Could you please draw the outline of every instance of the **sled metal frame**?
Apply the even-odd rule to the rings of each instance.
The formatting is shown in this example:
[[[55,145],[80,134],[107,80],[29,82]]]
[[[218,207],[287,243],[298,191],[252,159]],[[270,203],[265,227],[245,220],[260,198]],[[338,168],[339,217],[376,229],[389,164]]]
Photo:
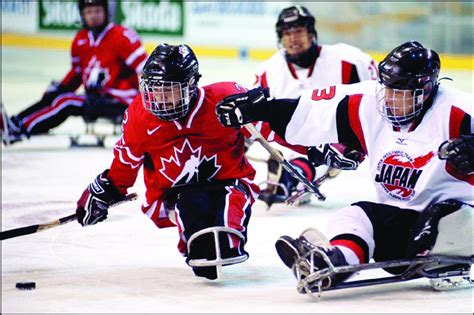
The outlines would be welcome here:
[[[295,272],[298,279],[297,291],[301,293],[305,293],[318,300],[321,298],[322,292],[350,288],[401,282],[423,278],[431,279],[460,276],[463,277],[470,277],[470,270],[456,269],[457,265],[470,265],[474,263],[474,256],[467,257],[457,256],[436,255],[424,257],[418,257],[410,260],[406,259],[388,261],[354,265],[339,266],[335,267],[331,262],[325,253],[316,249],[310,252],[312,258],[315,254],[324,259],[328,267],[314,272],[303,278],[297,266]],[[341,282],[331,287],[331,277],[338,274],[351,273],[358,272],[364,270],[392,268],[393,267],[407,267],[406,271],[399,275],[369,279]],[[294,267],[300,262],[307,257],[299,258]],[[311,258],[310,265],[312,271],[314,263]]]

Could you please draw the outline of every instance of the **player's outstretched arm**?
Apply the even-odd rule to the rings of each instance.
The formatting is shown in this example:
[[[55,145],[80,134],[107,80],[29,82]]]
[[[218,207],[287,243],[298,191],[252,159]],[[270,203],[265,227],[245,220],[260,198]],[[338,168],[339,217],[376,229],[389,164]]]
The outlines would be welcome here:
[[[256,121],[262,121],[269,122],[271,129],[283,138],[287,125],[291,118],[295,110],[298,103],[298,99],[270,99],[269,93],[268,89],[263,89],[259,87],[243,93],[228,96],[216,105],[216,114],[222,125],[226,127],[239,128],[248,123]]]
[[[258,120],[259,112],[261,108],[266,108],[269,95],[268,93],[268,89],[263,89],[259,86],[258,88],[252,89],[246,92],[232,95],[226,97],[216,105],[216,115],[218,116],[219,120],[223,126],[230,127],[238,129],[245,124]]]

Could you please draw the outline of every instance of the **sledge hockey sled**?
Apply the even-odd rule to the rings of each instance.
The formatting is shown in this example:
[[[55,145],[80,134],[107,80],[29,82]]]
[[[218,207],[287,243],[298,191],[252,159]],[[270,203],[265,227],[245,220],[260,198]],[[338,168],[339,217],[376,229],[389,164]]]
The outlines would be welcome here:
[[[433,290],[439,291],[472,287],[474,283],[470,276],[470,267],[474,260],[474,256],[467,257],[455,256],[436,255],[424,257],[420,257],[409,260],[396,260],[363,264],[356,265],[334,266],[324,252],[316,249],[311,252],[310,266],[310,270],[315,270],[313,258],[314,254],[322,258],[329,266],[323,269],[314,271],[306,276],[303,275],[300,269],[301,263],[305,258],[299,258],[293,266],[293,270],[298,281],[297,288],[298,293],[308,294],[319,301],[323,292],[334,290],[400,282],[423,278],[430,278],[430,284]],[[331,285],[331,278],[338,274],[353,273],[364,270],[393,268],[394,267],[406,267],[405,271],[400,274],[392,276],[360,280],[342,282]]]
[[[105,141],[108,136],[118,136],[121,132],[121,123],[123,116],[119,114],[119,116],[112,118],[96,118],[92,119],[87,117],[88,116],[83,116],[85,124],[85,134],[77,135],[70,135],[70,147],[105,147]],[[107,124],[112,126],[112,132],[106,132],[97,130],[98,125],[102,125],[99,127],[104,127],[103,124]]]

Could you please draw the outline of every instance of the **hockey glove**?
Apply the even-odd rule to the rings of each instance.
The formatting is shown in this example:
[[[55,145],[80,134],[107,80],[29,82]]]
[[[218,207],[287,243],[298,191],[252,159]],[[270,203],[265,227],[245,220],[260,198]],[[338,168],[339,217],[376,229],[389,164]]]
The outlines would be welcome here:
[[[67,91],[59,82],[55,81],[51,81],[50,85],[48,86],[43,95],[42,100],[43,101],[47,103],[52,103],[55,98],[59,96],[59,95],[67,92]]]
[[[446,141],[441,144],[439,148],[439,156],[441,159],[445,159],[455,167],[461,174],[466,175],[470,175],[474,173],[474,135],[461,135],[460,137],[455,139],[451,141]]]
[[[87,187],[78,201],[76,211],[78,222],[83,226],[92,225],[107,219],[108,209],[110,205],[119,201],[124,197],[107,177],[108,169],[101,174],[98,175],[94,181]]]
[[[216,114],[220,122],[223,126],[238,129],[243,125],[253,121],[252,112],[252,106],[266,102],[269,97],[268,89],[263,89],[259,87],[243,93],[232,95],[226,97],[216,105]]]
[[[310,147],[308,150],[308,158],[316,167],[322,165],[326,165],[333,168],[345,170],[353,170],[357,169],[359,164],[365,159],[364,154],[355,150],[351,150],[351,149],[341,144],[325,144],[324,146],[315,147]]]
[[[463,203],[452,199],[450,199],[439,203],[428,206],[421,214],[411,232],[407,248],[407,258],[412,258],[416,256],[427,256],[435,245],[438,233],[438,229],[439,221],[444,217],[460,209]]]

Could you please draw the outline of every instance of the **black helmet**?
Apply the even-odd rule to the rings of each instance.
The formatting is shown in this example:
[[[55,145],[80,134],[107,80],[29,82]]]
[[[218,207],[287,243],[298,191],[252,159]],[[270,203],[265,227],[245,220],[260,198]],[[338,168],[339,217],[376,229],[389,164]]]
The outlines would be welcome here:
[[[317,32],[315,28],[315,19],[308,9],[299,5],[284,8],[279,15],[276,25],[276,29],[278,40],[280,45],[284,30],[294,27],[305,27],[309,34],[314,34],[314,38],[308,50],[296,55],[290,55],[285,51],[285,57],[288,61],[296,64],[302,67],[306,68],[310,66],[318,56],[317,41]]]
[[[78,0],[78,7],[81,18],[82,23],[84,28],[92,30],[95,33],[100,33],[105,27],[108,23],[109,22],[108,1],[106,0]],[[92,28],[89,28],[85,22],[82,14],[83,10],[83,9],[88,6],[102,6],[104,9],[106,17],[104,22],[101,26]]]
[[[380,80],[385,86],[393,88],[408,90],[412,90],[424,87],[427,81],[432,82],[433,86],[437,84],[440,67],[440,60],[438,54],[433,50],[425,48],[419,43],[415,41],[409,41],[392,50],[379,65]]]
[[[283,30],[294,26],[303,26],[307,28],[308,32],[317,35],[315,28],[315,23],[316,21],[313,15],[304,6],[296,5],[283,9],[279,15],[276,25],[276,30],[279,40],[281,39]]]
[[[200,77],[198,60],[190,47],[186,45],[180,45],[176,46],[165,44],[159,44],[149,57],[144,66],[142,76],[140,82],[140,86],[144,107],[160,119],[167,121],[173,121],[186,116],[189,111],[190,104],[197,91],[197,83]]]
[[[438,85],[438,77],[440,70],[440,59],[437,53],[430,49],[424,48],[418,41],[409,41],[397,47],[390,52],[379,65],[379,82],[383,87],[387,87],[395,91],[412,91],[414,103],[414,111],[404,117],[394,117],[386,106],[380,108],[383,115],[393,122],[395,121],[402,125],[412,121],[423,109],[423,104],[430,105],[437,91]]]

